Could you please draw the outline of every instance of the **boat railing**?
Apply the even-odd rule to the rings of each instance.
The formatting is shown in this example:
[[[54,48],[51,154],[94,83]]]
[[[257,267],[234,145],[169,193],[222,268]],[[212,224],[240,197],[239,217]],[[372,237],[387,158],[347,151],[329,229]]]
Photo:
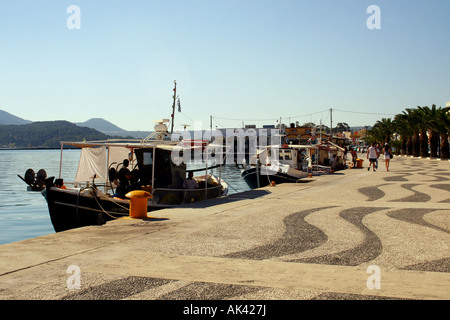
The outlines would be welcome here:
[[[184,188],[177,189],[175,188],[160,188],[160,187],[152,189],[152,193],[154,193],[158,191],[197,191],[214,189],[223,187],[221,186],[223,185],[215,185],[217,186],[212,186],[201,188],[188,189]]]

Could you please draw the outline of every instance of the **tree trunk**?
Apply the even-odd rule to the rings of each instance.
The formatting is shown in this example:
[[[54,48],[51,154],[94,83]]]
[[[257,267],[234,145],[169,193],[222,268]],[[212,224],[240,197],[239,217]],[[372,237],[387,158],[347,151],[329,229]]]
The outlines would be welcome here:
[[[440,135],[441,139],[441,159],[445,160],[449,159],[449,140],[448,142],[449,134],[447,133],[445,133]]]
[[[426,158],[424,157],[428,157],[429,153],[428,152],[428,137],[426,131],[422,130],[420,134],[420,156]]]
[[[409,137],[408,138],[408,139],[406,143],[406,153],[408,156],[412,156],[413,154],[413,148],[414,144],[413,141],[413,137],[411,136]]]
[[[409,140],[409,136],[408,138],[406,137],[401,137],[401,155],[407,155],[407,143]]]
[[[439,135],[437,131],[431,130],[430,133],[429,141],[430,147],[430,157],[433,158],[437,158],[438,156],[437,152],[438,154],[439,139]]]
[[[419,133],[417,132],[415,132],[413,138],[413,143],[412,141],[413,147],[413,156],[415,157],[419,157],[420,155],[420,140]]]

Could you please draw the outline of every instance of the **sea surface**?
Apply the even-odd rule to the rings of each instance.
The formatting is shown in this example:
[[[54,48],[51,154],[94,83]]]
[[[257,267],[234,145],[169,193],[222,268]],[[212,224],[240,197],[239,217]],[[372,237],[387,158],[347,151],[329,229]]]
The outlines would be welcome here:
[[[41,169],[45,170],[48,177],[59,177],[61,150],[0,150],[0,244],[9,243],[54,233],[54,230],[49,217],[47,204],[40,191],[27,191],[27,184],[17,176],[19,175],[25,178],[25,173],[30,167],[36,173]],[[222,169],[222,177],[229,185],[229,194],[246,191],[248,187],[240,176],[240,171],[233,165],[225,165]],[[62,160],[63,164],[61,173],[61,177],[67,181],[73,181],[76,173],[81,150],[64,150]],[[214,169],[213,174],[219,175],[218,169]]]

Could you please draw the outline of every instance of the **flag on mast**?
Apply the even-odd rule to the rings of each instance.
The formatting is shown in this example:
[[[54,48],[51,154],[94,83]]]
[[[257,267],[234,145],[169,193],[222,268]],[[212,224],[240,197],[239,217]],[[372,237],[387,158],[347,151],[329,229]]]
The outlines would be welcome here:
[[[179,96],[178,99],[177,103],[178,107],[178,112],[181,112],[181,106]]]

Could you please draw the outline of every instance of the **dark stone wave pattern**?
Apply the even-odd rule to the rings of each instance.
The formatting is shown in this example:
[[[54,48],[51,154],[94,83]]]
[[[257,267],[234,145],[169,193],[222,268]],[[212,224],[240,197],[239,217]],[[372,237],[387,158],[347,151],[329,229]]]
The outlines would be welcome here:
[[[405,209],[401,209],[390,212],[386,215],[388,216],[404,222],[412,223],[427,227],[444,232],[450,234],[450,230],[434,225],[424,220],[424,215],[431,212],[436,211],[436,209],[432,209],[410,208]],[[450,214],[450,210],[449,212],[446,214]]]
[[[257,292],[265,287],[239,285],[199,282],[194,282],[157,298],[160,300],[215,300],[232,299],[241,295]]]
[[[414,187],[420,184],[402,184],[401,187],[414,193],[414,195],[399,199],[391,200],[391,202],[426,202],[431,200],[431,196],[430,196],[426,194],[412,189]]]
[[[286,230],[280,238],[272,243],[257,247],[244,251],[236,252],[225,255],[222,257],[230,258],[234,258],[258,260],[262,260],[302,252],[319,246],[326,242],[328,238],[326,234],[315,226],[309,224],[304,220],[306,216],[312,213],[332,207],[322,207],[301,211],[288,216],[284,220]]]
[[[441,259],[435,260],[408,266],[401,268],[403,270],[427,271],[434,272],[443,272],[450,273],[450,258],[443,258]]]
[[[73,294],[68,295],[62,298],[62,300],[120,300],[147,290],[167,284],[176,280],[171,280],[146,277],[131,276],[129,277],[108,282],[97,286],[89,287]]]
[[[410,173],[405,173],[401,174],[397,173],[397,175],[388,176],[383,178],[386,181],[403,181],[407,182],[409,180],[404,177],[408,176],[413,174]]]
[[[433,185],[430,185],[430,187],[440,189],[445,191],[449,191],[450,193],[450,184],[437,184]],[[440,202],[445,203],[450,203],[450,198],[445,200],[440,201]]]
[[[358,189],[359,192],[368,197],[367,201],[374,201],[380,199],[385,196],[385,194],[381,189],[380,191],[379,187],[385,185],[389,185],[387,184],[380,184],[382,185],[366,187]]]
[[[374,212],[385,209],[386,208],[372,208],[358,207],[345,210],[340,213],[341,217],[359,228],[364,235],[364,239],[363,243],[351,249],[346,250],[334,254],[330,254],[309,258],[296,259],[289,261],[291,262],[335,265],[356,266],[374,259],[382,253],[383,248],[382,243],[378,236],[361,222],[365,216]]]

